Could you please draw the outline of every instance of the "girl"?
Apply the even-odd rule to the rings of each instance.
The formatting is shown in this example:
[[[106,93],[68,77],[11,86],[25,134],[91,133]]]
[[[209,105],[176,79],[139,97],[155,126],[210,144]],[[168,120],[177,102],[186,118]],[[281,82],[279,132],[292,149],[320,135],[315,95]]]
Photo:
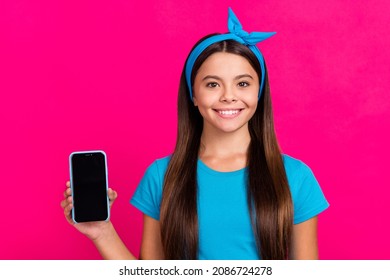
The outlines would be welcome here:
[[[211,35],[201,40],[194,48],[187,59],[180,83],[178,103],[178,135],[175,150],[171,156],[157,160],[148,168],[130,202],[144,213],[144,228],[140,254],[140,259],[317,259],[317,215],[329,206],[311,170],[302,162],[286,155],[281,154],[274,130],[270,94],[267,73],[263,57],[255,44],[269,37],[274,33],[246,33],[233,12],[229,9],[229,33]],[[92,240],[103,257],[109,259],[135,259],[120,239],[111,222],[75,223],[76,228]],[[73,224],[71,217],[72,199],[68,181],[65,197],[61,204],[68,222]],[[117,198],[116,192],[110,189],[108,193],[111,203]]]

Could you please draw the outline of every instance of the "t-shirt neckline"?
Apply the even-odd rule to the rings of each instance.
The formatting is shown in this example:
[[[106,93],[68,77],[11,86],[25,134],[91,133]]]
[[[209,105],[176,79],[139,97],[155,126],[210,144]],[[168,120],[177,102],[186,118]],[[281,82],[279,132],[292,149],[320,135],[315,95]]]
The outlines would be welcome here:
[[[207,172],[208,173],[212,174],[212,175],[225,177],[228,176],[234,176],[239,175],[247,171],[247,167],[242,168],[237,170],[229,171],[218,171],[211,168],[206,165],[202,160],[198,158],[198,167]]]

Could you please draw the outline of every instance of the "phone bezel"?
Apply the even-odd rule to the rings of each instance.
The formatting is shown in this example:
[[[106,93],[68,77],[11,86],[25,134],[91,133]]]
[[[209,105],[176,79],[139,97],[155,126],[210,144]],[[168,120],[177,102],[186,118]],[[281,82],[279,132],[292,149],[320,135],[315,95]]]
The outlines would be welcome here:
[[[109,186],[108,179],[107,156],[105,152],[102,150],[90,150],[86,151],[77,151],[73,152],[69,155],[69,159],[70,179],[70,185],[72,198],[74,194],[73,183],[72,158],[74,155],[83,154],[93,154],[100,153],[104,155],[105,172],[106,186],[107,212],[107,218],[104,220],[100,220],[103,221],[108,221],[110,218],[110,208],[108,194],[108,184]],[[83,222],[78,222],[75,217],[75,212],[73,208],[72,211],[72,219],[74,223],[81,223]]]

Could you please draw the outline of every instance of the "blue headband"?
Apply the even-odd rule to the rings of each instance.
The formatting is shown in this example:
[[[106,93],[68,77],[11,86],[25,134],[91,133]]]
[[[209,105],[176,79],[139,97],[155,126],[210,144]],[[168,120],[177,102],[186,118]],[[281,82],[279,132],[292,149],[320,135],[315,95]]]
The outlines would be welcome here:
[[[231,8],[229,8],[228,21],[228,27],[229,33],[217,35],[208,38],[198,44],[190,54],[187,61],[185,68],[185,72],[187,85],[189,89],[191,101],[193,98],[191,80],[191,76],[193,67],[195,62],[200,54],[209,46],[217,42],[228,40],[234,40],[242,44],[247,46],[256,56],[260,64],[261,68],[261,81],[259,93],[259,98],[260,98],[264,85],[265,76],[265,72],[264,59],[256,44],[270,37],[277,32],[255,32],[249,33],[243,30],[241,24],[236,16],[233,12]]]

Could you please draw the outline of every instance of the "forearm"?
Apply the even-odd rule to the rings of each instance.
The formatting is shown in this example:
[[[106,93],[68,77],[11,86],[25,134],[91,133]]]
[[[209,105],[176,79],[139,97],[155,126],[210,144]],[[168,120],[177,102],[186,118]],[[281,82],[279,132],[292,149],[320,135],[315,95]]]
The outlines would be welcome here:
[[[315,260],[319,258],[318,253],[317,230],[317,216],[299,224],[293,225],[292,240],[290,251],[290,259],[303,260]]]
[[[93,241],[103,259],[118,260],[135,260],[136,258],[127,248],[117,233],[111,222],[105,230],[106,232],[100,236],[100,237]]]
[[[301,246],[298,248],[296,248],[292,247],[289,255],[289,259],[294,260],[319,260],[318,247],[316,244],[312,244],[311,246]]]

